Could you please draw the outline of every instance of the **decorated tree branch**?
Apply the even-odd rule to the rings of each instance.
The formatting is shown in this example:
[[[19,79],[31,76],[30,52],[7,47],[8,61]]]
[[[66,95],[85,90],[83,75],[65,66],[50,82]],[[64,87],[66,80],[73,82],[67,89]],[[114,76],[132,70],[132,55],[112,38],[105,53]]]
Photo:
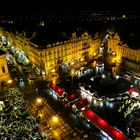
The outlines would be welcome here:
[[[28,102],[24,100],[23,95],[17,88],[11,88],[6,96],[5,100],[3,101],[1,101],[0,108],[0,136],[1,140],[22,140],[42,140],[46,139],[46,138],[42,136],[39,130],[39,125],[35,118],[32,118],[34,117],[28,115],[27,110],[28,112],[27,108]]]

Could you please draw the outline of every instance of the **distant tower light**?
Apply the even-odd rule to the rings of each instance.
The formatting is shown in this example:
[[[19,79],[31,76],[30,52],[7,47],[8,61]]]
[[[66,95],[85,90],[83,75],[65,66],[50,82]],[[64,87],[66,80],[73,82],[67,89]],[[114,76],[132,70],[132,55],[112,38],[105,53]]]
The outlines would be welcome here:
[[[122,18],[125,18],[126,16],[127,15],[123,15]]]

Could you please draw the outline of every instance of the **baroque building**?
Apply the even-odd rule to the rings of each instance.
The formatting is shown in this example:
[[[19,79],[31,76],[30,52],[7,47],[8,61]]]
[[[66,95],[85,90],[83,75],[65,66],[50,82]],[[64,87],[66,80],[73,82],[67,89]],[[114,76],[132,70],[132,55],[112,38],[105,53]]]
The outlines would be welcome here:
[[[65,41],[57,41],[50,44],[39,45],[34,43],[28,38],[25,37],[25,32],[24,35],[18,34],[14,34],[10,32],[5,31],[1,29],[0,34],[6,38],[7,39],[7,43],[11,49],[16,48],[20,51],[25,53],[29,60],[31,64],[33,64],[40,72],[40,74],[44,74],[45,76],[50,75],[55,72],[58,72],[59,68],[62,67],[67,70],[74,67],[75,68],[79,69],[89,61],[93,59],[97,55],[100,53],[101,43],[101,37],[97,34],[93,37],[86,32],[79,36],[78,37],[76,33],[73,33],[71,37],[68,39],[63,40]],[[119,35],[117,33],[114,35],[110,35],[107,41],[107,50],[109,54],[115,53],[115,57],[114,61],[118,63],[125,62],[125,66],[136,72],[140,72],[140,50],[134,50],[129,48],[126,44],[122,44],[122,42],[120,39]]]
[[[4,31],[3,34],[7,39],[10,43],[9,42],[11,49],[17,47],[19,52],[20,51],[24,51],[27,56],[30,62],[40,70],[41,70],[40,73],[45,75],[45,76],[49,75],[53,72],[56,71],[56,73],[59,69],[59,67],[65,67],[69,68],[72,66],[79,68],[85,64],[90,60],[96,55],[98,54],[100,46],[101,46],[101,39],[97,34],[93,37],[86,32],[84,33],[79,37],[74,33],[73,32],[72,37],[64,41],[56,42],[55,42],[51,44],[38,45],[32,42],[27,38],[18,34],[15,34]]]
[[[0,84],[3,82],[9,82],[7,81],[11,79],[10,76],[7,63],[6,58],[6,53],[4,51],[0,50]]]
[[[130,47],[126,44],[122,44],[122,40],[121,42],[119,35],[116,33],[113,37],[113,35],[109,37],[108,42],[108,50],[109,54],[114,53],[115,53],[116,57],[115,55],[116,59],[116,62],[121,63],[123,61],[126,67],[129,69],[139,73],[140,71],[140,49],[136,50],[128,48]]]

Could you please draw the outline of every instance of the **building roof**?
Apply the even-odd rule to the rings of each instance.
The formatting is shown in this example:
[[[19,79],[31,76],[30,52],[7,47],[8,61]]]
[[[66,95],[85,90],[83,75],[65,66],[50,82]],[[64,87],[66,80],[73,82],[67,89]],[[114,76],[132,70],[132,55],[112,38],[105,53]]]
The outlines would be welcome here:
[[[97,127],[102,130],[106,133],[114,140],[128,140],[130,139],[121,132],[115,128],[113,127],[108,123],[97,115],[91,110],[87,109],[85,109],[82,113],[86,118],[90,120],[92,124],[93,124]]]
[[[80,101],[76,103],[76,107],[79,109],[80,109],[87,106],[89,103],[87,100],[88,99],[82,99],[84,100],[80,100]]]
[[[35,37],[30,40],[31,42],[39,46],[41,47],[39,48],[45,47],[49,44],[56,43],[62,41],[68,40],[69,39],[65,36],[64,36],[63,32],[55,31],[51,30],[53,31],[44,31],[43,33],[43,30],[39,32],[38,31]]]
[[[100,97],[103,96],[112,97],[117,96],[117,94],[123,93],[129,90],[130,90],[131,82],[128,81],[120,77],[119,79],[109,79],[109,77],[106,79],[102,79],[101,77],[97,77],[93,79],[95,80],[93,81],[86,79],[84,83],[85,83],[84,88],[87,90],[92,91],[92,89],[96,90],[98,94]]]
[[[56,84],[52,83],[48,86],[53,90],[54,90],[56,94],[60,97],[62,96],[64,92],[62,88],[59,88]]]
[[[78,98],[79,98],[79,93],[75,92],[72,93],[67,95],[67,97],[68,101],[72,101]]]
[[[55,91],[58,96],[61,97],[62,96],[64,92],[63,89],[62,89],[58,87],[56,87]]]
[[[29,14],[29,12],[23,16],[14,16],[8,17],[5,19],[3,19],[4,23],[3,23],[6,28],[6,29],[18,31],[22,33],[23,31],[27,31],[27,36],[31,37],[32,34],[35,30],[37,33],[36,37],[31,39],[31,42],[36,44],[40,46],[49,44],[54,43],[60,41],[68,40],[67,36],[63,36],[63,32],[67,33],[71,31],[71,33],[77,31],[75,32],[80,32],[80,33],[86,30],[91,34],[92,34],[98,31],[100,35],[104,29],[104,23],[109,23],[108,27],[106,28],[114,28],[111,30],[114,30],[119,33],[121,39],[124,43],[128,44],[129,47],[133,49],[139,49],[140,40],[138,39],[140,38],[139,31],[140,17],[136,18],[134,17],[138,14],[139,16],[139,12],[129,11],[123,10],[127,12],[126,13],[122,12],[126,15],[130,15],[129,16],[125,19],[120,20],[108,21],[108,16],[112,15],[116,16],[118,15],[122,16],[122,14],[120,10],[115,12],[115,14],[112,14],[112,12],[106,11],[99,11],[95,12],[91,10],[78,12],[72,10],[71,12],[63,11],[59,11],[44,13],[40,13]],[[39,24],[42,20],[44,22],[44,26],[39,26]],[[10,20],[15,22],[13,22],[12,24],[8,24]],[[99,17],[100,15],[102,20],[98,21],[100,19]],[[128,17],[132,17],[129,19]],[[7,21],[7,23],[4,22]]]
[[[4,51],[0,50],[0,55],[6,54]]]

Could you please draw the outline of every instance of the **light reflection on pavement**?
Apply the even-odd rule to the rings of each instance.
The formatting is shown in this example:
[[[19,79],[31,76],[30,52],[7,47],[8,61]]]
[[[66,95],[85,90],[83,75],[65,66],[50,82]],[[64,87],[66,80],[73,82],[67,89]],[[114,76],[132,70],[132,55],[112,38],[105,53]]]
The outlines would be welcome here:
[[[36,100],[38,96],[37,94],[35,95],[35,89],[27,89],[29,90],[24,90],[25,100],[26,98],[29,102],[29,108],[28,110],[30,115],[34,116],[35,118],[39,118],[40,115],[40,123],[39,127],[42,132],[42,134],[46,135],[46,132],[48,137],[47,140],[53,140],[51,139],[58,140],[77,140],[84,139],[82,134],[80,132],[76,131],[76,129],[71,127],[63,118],[60,114],[53,109],[44,98],[40,98],[42,99],[42,104],[38,105],[36,101]],[[52,119],[53,116],[56,116],[58,118],[58,122],[54,122]],[[32,95],[33,93],[34,95]],[[30,97],[31,95],[31,99]]]

